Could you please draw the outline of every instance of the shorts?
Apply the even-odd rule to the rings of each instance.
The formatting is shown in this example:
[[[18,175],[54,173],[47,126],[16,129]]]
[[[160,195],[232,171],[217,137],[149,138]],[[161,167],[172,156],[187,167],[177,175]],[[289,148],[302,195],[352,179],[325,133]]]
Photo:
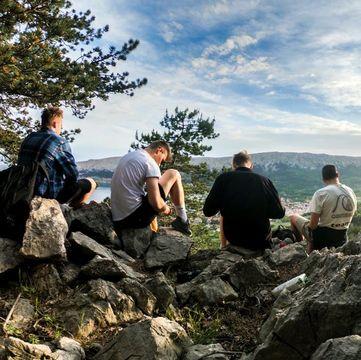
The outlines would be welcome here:
[[[312,241],[312,231],[308,226],[308,225],[310,221],[306,218],[303,217],[299,215],[296,215],[296,220],[295,225],[297,229],[308,241]]]
[[[75,202],[75,203],[83,198],[86,194],[90,192],[92,188],[92,186],[91,182],[87,179],[79,179],[78,181],[66,184],[60,191],[56,199],[60,204]]]
[[[150,224],[158,214],[158,212],[154,210],[150,204],[148,199],[148,195],[142,196],[142,202],[140,206],[132,213],[125,218],[121,220],[113,222],[115,230],[119,237],[120,233],[122,229],[133,228],[144,228],[150,225]],[[166,196],[164,190],[159,183],[159,188],[160,194],[163,200],[166,201]]]

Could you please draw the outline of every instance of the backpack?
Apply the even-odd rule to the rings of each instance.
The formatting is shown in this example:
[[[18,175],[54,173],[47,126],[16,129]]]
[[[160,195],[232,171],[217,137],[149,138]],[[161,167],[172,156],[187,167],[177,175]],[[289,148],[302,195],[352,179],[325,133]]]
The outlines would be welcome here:
[[[272,238],[277,238],[282,241],[286,239],[286,238],[290,238],[293,242],[296,242],[296,237],[292,230],[284,227],[285,226],[279,225],[277,229],[273,231],[272,232]]]
[[[50,184],[48,173],[45,166],[42,162],[33,162],[26,165],[16,165],[0,172],[0,231],[2,236],[18,239],[21,239],[25,230],[25,223],[29,215],[31,201],[34,197],[37,175],[41,170]]]

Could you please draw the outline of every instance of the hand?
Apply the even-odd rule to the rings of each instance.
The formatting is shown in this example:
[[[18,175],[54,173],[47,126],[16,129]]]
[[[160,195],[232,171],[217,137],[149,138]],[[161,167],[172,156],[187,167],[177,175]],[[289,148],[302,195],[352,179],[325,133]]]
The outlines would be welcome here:
[[[165,208],[162,212],[162,214],[167,216],[171,214],[172,212],[171,208],[170,208],[166,203]]]

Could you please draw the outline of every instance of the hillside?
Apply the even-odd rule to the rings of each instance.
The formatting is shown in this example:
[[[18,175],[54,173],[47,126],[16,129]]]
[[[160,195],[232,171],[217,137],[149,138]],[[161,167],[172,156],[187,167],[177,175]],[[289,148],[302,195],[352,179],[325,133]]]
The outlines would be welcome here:
[[[273,181],[282,196],[295,200],[304,200],[312,196],[313,192],[322,186],[320,171],[325,164],[334,164],[338,167],[341,174],[341,181],[354,188],[355,192],[361,196],[361,157],[341,156],[323,154],[301,153],[275,152],[252,154],[255,166],[255,171],[268,177]],[[108,183],[120,157],[109,158],[85,161],[78,164],[82,174],[95,177],[101,180],[104,184]],[[192,160],[194,164],[198,164],[202,162],[206,162],[210,168],[220,170],[223,168],[230,168],[232,157],[229,157],[196,157]]]

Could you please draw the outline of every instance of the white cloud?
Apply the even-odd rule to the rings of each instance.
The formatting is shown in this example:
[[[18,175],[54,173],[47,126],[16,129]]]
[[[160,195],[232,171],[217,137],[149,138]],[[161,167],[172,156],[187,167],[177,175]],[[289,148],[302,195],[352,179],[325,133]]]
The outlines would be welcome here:
[[[170,23],[165,23],[161,24],[160,29],[160,34],[164,40],[168,43],[170,43],[176,38],[178,33],[183,29],[183,25],[182,24],[175,21],[171,21]]]

